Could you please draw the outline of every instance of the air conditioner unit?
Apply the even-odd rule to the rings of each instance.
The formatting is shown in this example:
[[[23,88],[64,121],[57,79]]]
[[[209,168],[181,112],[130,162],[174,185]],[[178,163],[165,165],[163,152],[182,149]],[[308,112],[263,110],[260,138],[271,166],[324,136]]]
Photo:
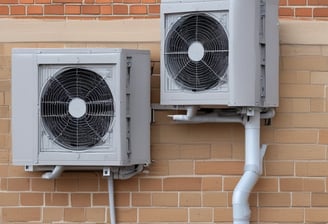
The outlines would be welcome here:
[[[189,0],[161,0],[161,104],[168,105],[217,105],[241,107],[245,106],[258,107],[278,107],[279,42],[278,31],[278,0],[207,0],[203,1]]]
[[[150,163],[150,56],[148,51],[120,49],[13,49],[12,54],[12,123],[13,145],[13,165],[38,166],[57,165],[66,166],[125,166]]]

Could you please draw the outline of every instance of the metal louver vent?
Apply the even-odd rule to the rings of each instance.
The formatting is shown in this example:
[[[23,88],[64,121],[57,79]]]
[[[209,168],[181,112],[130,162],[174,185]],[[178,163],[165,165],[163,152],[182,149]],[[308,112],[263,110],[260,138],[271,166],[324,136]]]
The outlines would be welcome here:
[[[43,126],[51,139],[58,144],[65,148],[72,150],[84,150],[88,148],[102,143],[106,138],[114,116],[114,106],[112,94],[105,80],[98,74],[90,70],[82,68],[74,68],[70,67],[62,70],[47,81],[42,91],[40,100],[41,118]]]
[[[183,88],[193,91],[201,91],[209,89],[227,82],[226,72],[228,65],[228,37],[222,25],[211,16],[204,13],[195,13],[181,17],[170,29],[165,39],[164,53],[165,65],[167,68],[170,76]]]

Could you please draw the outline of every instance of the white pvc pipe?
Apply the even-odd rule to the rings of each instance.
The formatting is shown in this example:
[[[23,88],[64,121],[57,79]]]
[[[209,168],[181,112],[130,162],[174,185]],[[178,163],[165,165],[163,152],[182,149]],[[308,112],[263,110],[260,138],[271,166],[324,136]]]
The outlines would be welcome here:
[[[271,119],[276,114],[273,108],[262,114],[260,108],[252,108],[254,114],[249,115],[245,114],[237,114],[234,116],[219,116],[218,114],[214,113],[203,115],[198,115],[194,108],[189,108],[186,115],[172,115],[173,120],[192,123],[243,123],[245,127],[245,162],[244,173],[234,190],[232,199],[233,211],[233,224],[249,224],[250,222],[251,211],[248,202],[249,196],[254,186],[262,173],[262,168],[263,158],[266,151],[266,145],[260,146],[260,119]]]
[[[245,162],[244,173],[234,190],[233,195],[232,203],[233,207],[233,224],[249,224],[250,222],[251,211],[250,210],[248,201],[250,193],[257,182],[262,171],[262,165],[263,157],[267,146],[260,148],[260,111],[255,109],[254,111],[254,115],[252,116],[245,117],[244,121],[245,131]]]
[[[198,109],[198,107],[194,106],[189,106],[191,107],[187,107],[187,110],[185,115],[173,115],[168,117],[172,117],[173,120],[186,121],[190,120],[192,118],[197,115],[196,114]]]
[[[64,170],[64,166],[57,165],[51,172],[47,172],[42,175],[42,178],[45,179],[54,179],[60,176]]]
[[[254,110],[254,114],[253,116],[249,116],[244,118],[245,134],[245,171],[249,170],[254,172],[259,173],[260,167],[260,117],[260,113],[258,110]]]
[[[110,223],[112,224],[116,224],[115,206],[114,199],[114,183],[113,176],[111,173],[108,177],[108,184],[109,200],[110,217]]]
[[[245,171],[243,175],[234,190],[233,195],[232,203],[233,207],[233,223],[236,224],[249,224],[249,222],[251,214],[248,201],[250,193],[252,189],[256,183],[259,177],[257,173],[250,171]]]
[[[242,119],[240,115],[230,116],[220,116],[216,113],[215,112],[203,115],[197,115],[197,108],[193,107],[187,109],[187,113],[184,115],[168,115],[175,121],[183,122],[198,123],[242,123]]]
[[[197,116],[190,118],[187,119],[179,117],[173,117],[173,120],[182,122],[199,123],[242,123],[242,119],[238,116],[234,117],[210,117],[205,115],[203,116]],[[173,115],[176,116],[180,116],[178,115]],[[183,116],[182,114],[181,116]]]

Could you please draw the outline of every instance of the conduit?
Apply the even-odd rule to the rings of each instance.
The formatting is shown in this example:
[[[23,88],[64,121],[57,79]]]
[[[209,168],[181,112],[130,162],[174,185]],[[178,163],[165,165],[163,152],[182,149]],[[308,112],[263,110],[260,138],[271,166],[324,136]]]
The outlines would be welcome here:
[[[257,182],[262,172],[263,157],[264,157],[266,150],[266,145],[263,145],[260,149],[260,119],[271,119],[275,114],[274,109],[272,109],[262,112],[260,108],[243,108],[246,110],[236,111],[234,114],[230,112],[224,112],[224,110],[219,110],[204,114],[198,115],[196,109],[192,107],[187,108],[187,115],[177,115],[169,116],[176,121],[194,123],[242,123],[245,128],[245,159],[244,172],[233,193],[232,203],[233,207],[233,224],[249,224],[250,222],[251,212],[248,201],[250,193]]]
[[[114,199],[114,180],[112,173],[108,176],[108,184],[109,200],[110,217],[110,223],[112,224],[116,224],[115,206]]]

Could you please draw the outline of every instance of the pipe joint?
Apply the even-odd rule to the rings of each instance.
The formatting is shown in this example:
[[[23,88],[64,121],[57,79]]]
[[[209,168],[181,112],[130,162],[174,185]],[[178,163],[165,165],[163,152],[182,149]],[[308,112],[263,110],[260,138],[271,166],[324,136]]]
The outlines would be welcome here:
[[[58,166],[55,166],[53,170],[51,172],[47,172],[42,175],[42,178],[45,179],[55,179],[59,177],[62,173],[64,170],[64,166],[56,165]]]
[[[261,170],[259,166],[259,165],[250,164],[246,164],[244,167],[244,171],[247,172],[247,171],[252,172],[253,172],[258,175],[260,175],[261,171],[260,173]]]
[[[189,121],[194,117],[196,116],[198,109],[198,107],[194,106],[189,106],[191,107],[187,107],[187,110],[185,115],[174,115],[170,116],[173,120],[182,121]]]
[[[234,220],[234,224],[249,224],[249,222],[251,214],[251,210],[249,208],[248,204],[234,204],[233,207]]]

